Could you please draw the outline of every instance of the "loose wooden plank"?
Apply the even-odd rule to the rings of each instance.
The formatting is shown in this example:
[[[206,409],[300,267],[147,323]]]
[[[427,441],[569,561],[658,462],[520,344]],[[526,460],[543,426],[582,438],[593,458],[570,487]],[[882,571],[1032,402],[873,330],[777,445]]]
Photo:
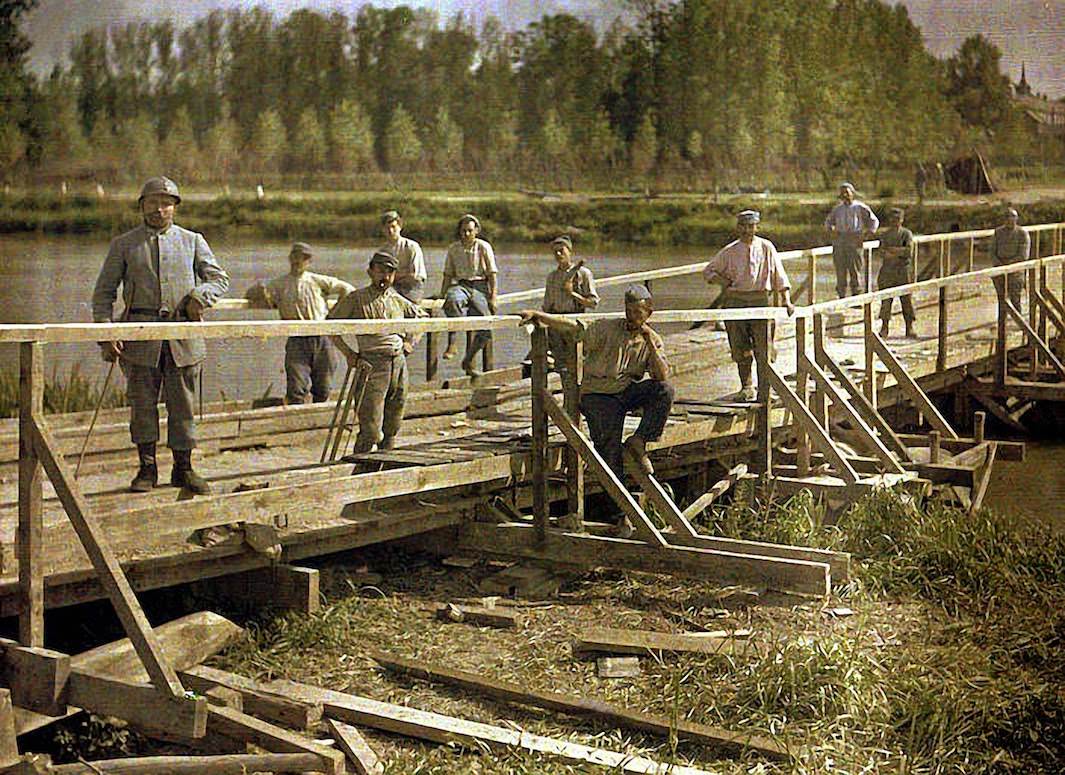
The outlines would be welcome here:
[[[597,675],[601,678],[610,679],[634,677],[640,676],[642,672],[638,657],[602,657],[597,660]]]
[[[707,508],[719,497],[725,493],[737,481],[748,472],[748,467],[744,462],[730,469],[724,478],[716,483],[707,491],[681,512],[685,517],[690,520],[702,513]]]
[[[729,637],[717,637],[706,634],[676,634],[642,630],[631,630],[596,627],[582,628],[575,637],[573,645],[574,655],[589,656],[597,654],[630,655],[644,656],[654,652],[716,654],[732,654],[734,649],[745,650],[749,648],[748,644]]]
[[[344,752],[356,775],[381,775],[384,771],[384,765],[359,731],[353,726],[328,718],[324,722],[327,729],[340,748]]]
[[[398,734],[445,744],[458,743],[477,749],[484,745],[528,750],[567,760],[603,766],[622,773],[668,775],[710,775],[704,770],[692,767],[665,764],[645,758],[591,747],[521,731],[467,720],[287,681],[280,680],[267,684],[270,688],[290,696],[322,701],[327,716],[358,725],[367,726]]]
[[[0,688],[0,768],[5,768],[13,766],[19,762],[20,757],[17,743],[13,705],[10,690],[5,688]]]
[[[260,683],[233,673],[205,666],[196,666],[180,672],[181,679],[198,691],[204,691],[213,687],[225,687],[239,692],[243,699],[243,712],[292,729],[306,730],[322,719],[322,709],[320,704],[300,702],[277,696],[265,691]]]
[[[261,748],[274,753],[290,753],[313,754],[317,760],[306,770],[327,773],[331,775],[344,775],[345,771],[344,756],[341,752],[319,745],[296,734],[264,721],[228,708],[208,706],[208,729],[237,741],[253,743]]]
[[[555,692],[543,692],[532,690],[512,682],[488,678],[478,674],[428,664],[422,661],[406,659],[372,649],[368,655],[386,669],[423,680],[456,686],[498,700],[541,708],[594,719],[610,726],[655,734],[668,738],[675,733],[678,738],[736,753],[752,750],[773,759],[790,759],[785,748],[769,738],[679,720],[674,721],[621,707],[596,699],[576,696]]]
[[[101,715],[117,717],[148,730],[157,730],[183,737],[202,738],[206,731],[208,705],[205,697],[173,697],[146,683],[136,683],[97,674],[81,669],[71,669],[67,688],[67,697],[71,704]]]
[[[282,754],[234,754],[214,756],[160,756],[91,761],[82,763],[55,765],[49,770],[54,775],[156,775],[246,775],[257,772],[281,773],[315,771],[319,763],[318,755],[301,753]]]
[[[60,715],[66,712],[66,691],[71,669],[71,660],[68,654],[42,648],[24,647],[13,641],[0,638],[0,650],[3,654],[2,676],[5,684],[10,687],[13,703],[20,708],[47,715]]]
[[[465,622],[476,625],[507,629],[517,628],[519,624],[518,617],[512,612],[480,606],[453,604],[449,603],[436,606],[436,617],[442,621],[457,622]]]
[[[119,618],[145,666],[154,686],[174,697],[182,697],[184,690],[173,668],[167,663],[152,629],[125,575],[107,544],[65,461],[54,453],[54,446],[48,430],[43,423],[33,422],[34,446],[73,525],[112,603]]]

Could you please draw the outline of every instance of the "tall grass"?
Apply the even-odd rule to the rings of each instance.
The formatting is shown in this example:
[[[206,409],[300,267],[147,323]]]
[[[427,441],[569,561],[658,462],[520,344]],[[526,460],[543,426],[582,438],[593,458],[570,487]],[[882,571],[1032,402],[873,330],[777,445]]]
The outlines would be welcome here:
[[[82,375],[79,364],[75,363],[65,381],[54,368],[50,378],[45,381],[43,396],[44,412],[49,413],[69,413],[92,410],[99,404],[104,408],[113,408],[126,405],[126,396],[124,391],[114,386],[115,380],[109,385],[101,403],[102,382],[91,380]],[[0,371],[0,417],[18,417],[20,389],[18,371]]]

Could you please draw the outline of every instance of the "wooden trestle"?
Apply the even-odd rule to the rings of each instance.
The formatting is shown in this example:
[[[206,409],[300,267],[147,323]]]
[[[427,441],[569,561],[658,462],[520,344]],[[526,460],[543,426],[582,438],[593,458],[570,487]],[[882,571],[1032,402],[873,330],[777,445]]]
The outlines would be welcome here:
[[[59,715],[69,704],[116,715],[171,735],[194,739],[210,732],[255,741],[272,752],[301,754],[301,769],[339,772],[336,755],[267,725],[189,694],[138,603],[135,591],[241,572],[245,588],[285,589],[308,610],[318,604],[314,575],[286,562],[432,531],[438,547],[470,549],[575,567],[602,566],[825,595],[848,575],[849,557],[844,553],[718,537],[702,533],[692,521],[736,482],[750,477],[781,494],[810,489],[836,509],[875,488],[945,486],[974,510],[983,500],[993,462],[1023,457],[1023,445],[985,439],[983,414],[976,415],[973,436],[963,438],[928,392],[956,385],[1005,424],[1017,424],[1017,403],[1065,398],[1065,372],[1060,347],[1065,329],[1065,307],[1048,282],[1048,270],[1062,267],[1060,224],[1030,228],[1047,235],[1053,255],[1010,267],[973,271],[973,244],[990,232],[924,236],[919,241],[939,246],[939,276],[913,285],[816,304],[816,259],[826,248],[784,254],[809,269],[789,351],[795,372],[781,362],[759,361],[759,394],[756,403],[707,400],[706,375],[730,370],[718,336],[685,334],[666,338],[676,373],[692,377],[662,440],[652,445],[657,474],[634,474],[639,493],[614,476],[582,431],[575,385],[558,392],[558,379],[548,373],[546,335],[539,327],[532,332],[532,374],[528,384],[499,377],[413,394],[410,413],[427,442],[358,457],[355,472],[344,462],[317,463],[321,446],[332,406],[219,411],[202,424],[207,449],[218,452],[289,443],[292,456],[246,475],[233,471],[226,493],[184,501],[162,490],[136,498],[81,486],[66,460],[81,446],[86,418],[45,417],[42,404],[45,342],[352,334],[393,330],[397,321],[142,323],[0,326],[0,341],[20,342],[20,412],[16,428],[0,436],[0,468],[18,466],[17,534],[0,555],[0,615],[18,615],[19,642],[1,642],[5,679],[17,708]],[[44,609],[100,597],[109,598],[151,683],[123,681],[71,665],[69,656],[44,649]],[[1008,271],[1026,271],[1032,291],[1027,318],[998,292],[994,353],[948,349],[950,295],[1001,280]],[[873,304],[897,294],[932,292],[938,316],[936,363],[908,364],[873,328]],[[86,469],[91,477],[130,457],[121,415],[107,412]],[[860,307],[862,367],[857,375],[828,339],[828,318]],[[655,324],[758,318],[791,325],[782,308],[657,311]],[[472,319],[433,318],[402,322],[402,328],[429,334],[516,326],[517,315]],[[586,491],[601,489],[636,529],[629,538],[614,537],[585,509]],[[931,430],[918,436],[897,431],[882,408],[902,405],[914,408]],[[603,279],[602,285],[656,280],[700,272],[705,263]],[[455,412],[480,426],[443,445],[432,435],[455,424]],[[663,482],[684,479],[702,482],[682,509]],[[969,243],[968,272],[951,273],[949,245]],[[228,531],[229,539],[206,547],[187,540],[215,529]],[[710,460],[725,461],[728,475],[716,483],[701,476]],[[539,292],[521,292],[508,301],[536,297]],[[583,355],[574,353],[578,383]],[[56,499],[45,500],[46,478]]]

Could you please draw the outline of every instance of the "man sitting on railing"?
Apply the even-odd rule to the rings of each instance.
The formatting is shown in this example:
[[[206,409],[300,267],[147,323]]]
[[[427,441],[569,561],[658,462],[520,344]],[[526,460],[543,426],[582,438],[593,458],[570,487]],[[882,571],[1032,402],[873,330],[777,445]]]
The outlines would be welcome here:
[[[479,220],[472,213],[460,217],[457,228],[457,240],[448,247],[441,286],[441,295],[444,299],[444,313],[450,317],[460,317],[469,315],[486,316],[495,314],[498,300],[497,277],[498,271],[492,246],[485,240],[478,238],[481,228]],[[491,342],[491,330],[481,330],[476,332],[462,361],[462,368],[472,378],[480,373],[474,365],[474,357]],[[449,330],[446,349],[442,356],[447,361],[455,356],[455,332]]]
[[[835,205],[825,220],[825,228],[832,234],[833,260],[837,278],[837,294],[841,298],[871,290],[867,288],[862,246],[865,239],[879,228],[879,220],[867,205],[855,199],[854,185],[844,181],[839,188],[839,204]]]
[[[398,265],[394,286],[397,291],[412,302],[418,303],[424,297],[424,288],[427,278],[427,270],[421,246],[418,242],[402,235],[403,219],[397,210],[388,210],[381,217],[382,231],[387,242],[378,249],[395,255]]]
[[[769,240],[756,236],[761,213],[754,210],[744,210],[737,215],[737,228],[738,238],[723,248],[713,257],[704,271],[704,277],[708,283],[717,283],[724,287],[723,308],[763,307],[771,305],[771,292],[782,292],[784,303],[791,315],[795,311],[790,296],[790,282],[776,248]],[[752,381],[752,366],[755,355],[760,359],[770,357],[771,346],[769,322],[765,320],[726,321],[726,329],[732,357],[737,366],[741,387],[739,397],[745,401],[753,401],[757,395]]]
[[[902,208],[894,207],[889,210],[889,227],[879,236],[880,245],[879,249],[882,260],[877,280],[879,289],[914,283],[913,256],[914,241],[912,232],[902,226],[906,214]],[[911,294],[903,294],[900,299],[905,326],[905,335],[908,339],[917,337],[914,331],[915,313]],[[880,337],[887,337],[889,333],[893,299],[882,299],[880,311],[881,326]]]
[[[212,306],[229,288],[229,277],[216,260],[203,235],[174,225],[175,208],[181,200],[176,182],[164,177],[155,177],[145,182],[138,201],[144,224],[114,239],[98,277],[92,299],[94,322],[111,322],[118,288],[122,284],[127,319],[132,322],[202,321],[203,310]],[[170,483],[198,494],[210,493],[209,483],[192,469],[192,449],[197,445],[193,402],[198,372],[207,352],[202,338],[187,338],[179,340],[117,341],[100,343],[105,361],[119,360],[126,377],[128,397],[131,409],[130,434],[138,449],[139,469],[129,488],[135,492],[148,492],[157,485],[156,445],[159,438],[158,399],[162,389],[168,416],[168,444],[175,458]]]
[[[1029,259],[1031,241],[1028,233],[1019,226],[1019,215],[1016,209],[1006,208],[1004,224],[995,229],[991,244],[990,254],[994,264],[998,266],[1025,261]],[[1009,301],[1021,312],[1021,298],[1025,283],[1023,272],[1006,275],[1006,291]],[[1003,280],[1000,276],[992,279],[1000,293]]]
[[[584,375],[581,390],[580,408],[587,421],[592,442],[599,454],[620,480],[624,477],[622,436],[627,413],[643,410],[638,429],[624,442],[632,451],[645,472],[654,473],[646,451],[646,443],[661,438],[673,402],[674,387],[666,381],[671,372],[664,350],[663,339],[646,323],[654,310],[650,291],[640,285],[630,285],[625,292],[625,319],[599,319],[587,325],[578,320],[535,310],[521,311],[522,323],[538,322],[571,338],[580,338],[584,344]],[[641,379],[648,373],[651,379]]]
[[[392,449],[402,422],[408,385],[407,355],[412,351],[419,337],[413,334],[381,333],[357,335],[358,351],[353,350],[339,334],[331,338],[353,368],[359,359],[372,365],[358,410],[358,434],[354,449],[356,453],[371,452],[375,444],[379,450]],[[400,319],[426,316],[424,310],[398,293],[393,287],[398,261],[389,252],[377,251],[371,257],[367,272],[370,278],[370,284],[349,294],[337,302],[329,314],[329,319]]]

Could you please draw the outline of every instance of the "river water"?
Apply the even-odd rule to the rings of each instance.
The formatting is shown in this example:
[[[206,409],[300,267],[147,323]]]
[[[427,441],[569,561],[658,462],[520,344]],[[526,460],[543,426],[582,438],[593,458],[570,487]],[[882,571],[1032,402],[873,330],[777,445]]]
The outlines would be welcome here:
[[[107,241],[95,238],[5,237],[0,243],[0,323],[91,322],[91,292],[107,249]],[[204,371],[204,399],[244,399],[284,393],[283,338],[208,340],[208,357]],[[1065,442],[1042,442],[1030,444],[1027,462],[998,464],[988,497],[990,506],[1041,517],[1060,525],[1059,504],[1065,502]],[[213,250],[231,277],[230,297],[240,297],[256,280],[266,280],[286,272],[289,243],[241,239],[211,240]],[[583,257],[598,278],[707,260],[708,254],[692,249],[626,247],[609,249]],[[540,286],[555,263],[548,246],[527,245],[497,246],[501,294]],[[46,352],[46,374],[65,378],[75,366],[83,376],[102,385],[107,369],[94,344],[49,345]],[[337,276],[359,286],[366,282],[365,266],[373,246],[319,244],[311,270]],[[657,307],[664,309],[703,307],[713,294],[697,275],[654,282]],[[524,355],[529,344],[523,331],[496,331],[496,365],[514,363]],[[446,245],[425,245],[430,292],[438,290]],[[601,289],[601,310],[610,311],[621,309],[622,286]],[[212,319],[271,319],[276,315],[268,310],[212,313]],[[413,382],[424,380],[424,341],[411,360]],[[16,368],[17,351],[13,345],[0,346],[0,356],[10,369]],[[820,270],[819,298],[828,293],[828,265]],[[443,377],[460,374],[457,361],[441,363]]]

